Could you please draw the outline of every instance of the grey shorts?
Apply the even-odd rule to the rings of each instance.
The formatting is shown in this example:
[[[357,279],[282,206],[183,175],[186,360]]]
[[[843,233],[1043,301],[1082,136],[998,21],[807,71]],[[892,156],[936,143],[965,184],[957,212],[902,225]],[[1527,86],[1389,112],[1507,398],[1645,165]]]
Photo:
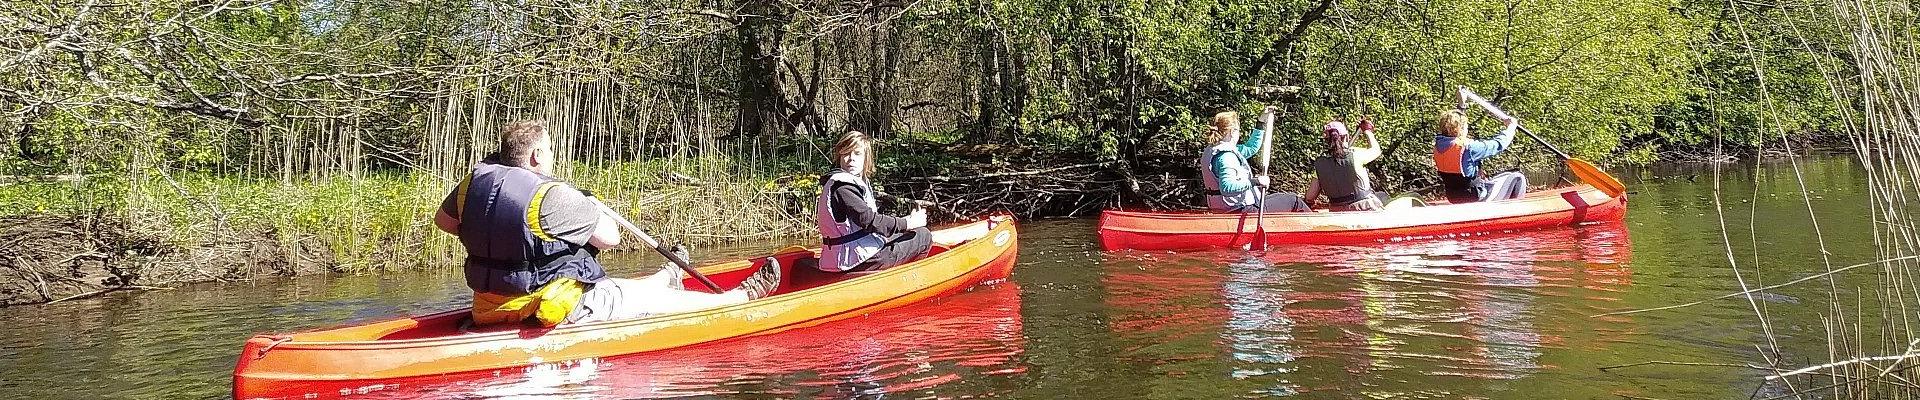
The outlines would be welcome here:
[[[865,261],[846,272],[872,271],[884,269],[902,264],[927,253],[931,247],[931,234],[928,228],[922,227],[891,236],[880,250]]]

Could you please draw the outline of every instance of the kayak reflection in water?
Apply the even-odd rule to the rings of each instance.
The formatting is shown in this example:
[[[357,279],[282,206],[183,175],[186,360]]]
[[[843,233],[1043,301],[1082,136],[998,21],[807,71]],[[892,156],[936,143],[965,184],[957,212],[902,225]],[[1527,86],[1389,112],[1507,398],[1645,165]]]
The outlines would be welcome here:
[[[609,278],[597,258],[599,251],[622,243],[617,224],[589,194],[551,176],[555,160],[550,133],[542,120],[510,123],[502,132],[498,151],[473,167],[472,173],[445,198],[435,218],[435,227],[457,236],[468,253],[462,265],[468,287],[474,291],[472,317],[476,325],[521,323],[549,327],[561,324],[636,318],[650,315],[682,312],[744,302],[763,297],[776,289],[780,280],[778,263],[769,262],[737,288],[719,294],[685,290],[677,268],[668,267],[644,279]]]
[[[875,155],[871,138],[860,131],[850,131],[836,141],[832,153],[835,167],[820,178],[822,188],[816,203],[816,221],[823,245],[817,265],[818,270],[828,272],[852,272],[875,271],[903,264],[927,254],[934,242],[950,247],[969,239],[984,236],[988,225],[979,225],[978,230],[966,231],[948,229],[936,235],[927,228],[925,209],[916,206],[907,217],[897,217],[881,213],[876,199],[886,195],[875,192],[869,180],[873,173]]]
[[[1208,208],[1215,212],[1250,212],[1264,204],[1264,211],[1272,212],[1309,211],[1308,205],[1293,193],[1275,193],[1262,198],[1255,186],[1267,187],[1271,180],[1265,175],[1254,176],[1247,160],[1261,150],[1262,138],[1273,130],[1274,108],[1268,106],[1260,117],[1263,128],[1252,130],[1245,143],[1241,143],[1240,121],[1238,112],[1228,111],[1217,113],[1211,121],[1209,133],[1213,144],[1203,149],[1197,161],[1207,193]]]
[[[1328,200],[1323,204],[1331,211],[1370,211],[1382,209],[1386,194],[1373,191],[1366,164],[1380,157],[1382,153],[1374,134],[1374,126],[1370,118],[1363,117],[1357,127],[1367,137],[1368,147],[1355,147],[1344,122],[1336,120],[1327,123],[1322,130],[1326,153],[1312,162],[1315,176],[1309,183],[1303,199],[1310,203],[1317,203],[1323,194]]]

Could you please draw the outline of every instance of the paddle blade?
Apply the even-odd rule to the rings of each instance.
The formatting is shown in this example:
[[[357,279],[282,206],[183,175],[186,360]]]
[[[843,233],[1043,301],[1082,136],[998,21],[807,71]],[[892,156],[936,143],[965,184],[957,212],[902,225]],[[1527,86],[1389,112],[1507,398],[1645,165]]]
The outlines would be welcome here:
[[[1624,195],[1626,188],[1619,180],[1587,161],[1576,158],[1566,158],[1566,163],[1570,171],[1583,182],[1593,186],[1612,197],[1618,198]]]
[[[1416,207],[1425,206],[1425,202],[1416,197],[1405,196],[1395,197],[1390,201],[1385,204],[1382,208],[1384,210],[1391,210],[1408,209]]]

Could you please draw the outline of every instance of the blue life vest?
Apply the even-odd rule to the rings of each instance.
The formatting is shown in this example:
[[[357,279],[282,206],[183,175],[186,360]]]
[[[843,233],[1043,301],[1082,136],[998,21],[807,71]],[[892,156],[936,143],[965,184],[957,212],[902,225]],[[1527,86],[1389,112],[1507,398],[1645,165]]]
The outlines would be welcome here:
[[[558,278],[567,278],[586,283],[598,282],[606,278],[604,268],[595,260],[598,250],[584,243],[570,243],[551,236],[539,226],[540,202],[549,190],[565,184],[524,168],[484,162],[474,166],[472,173],[460,186],[457,201],[459,239],[467,251],[463,267],[468,287],[477,292],[511,296],[529,294]]]

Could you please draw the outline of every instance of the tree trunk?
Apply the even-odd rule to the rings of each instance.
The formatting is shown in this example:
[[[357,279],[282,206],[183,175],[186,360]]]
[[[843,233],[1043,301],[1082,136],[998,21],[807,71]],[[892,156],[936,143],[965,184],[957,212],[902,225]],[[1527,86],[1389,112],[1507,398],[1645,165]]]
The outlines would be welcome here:
[[[876,137],[884,137],[892,133],[895,116],[899,107],[899,97],[895,81],[898,74],[898,64],[901,42],[890,24],[877,26],[855,41],[858,45],[849,47],[862,49],[865,56],[855,60],[854,71],[864,71],[853,80],[854,84],[849,86],[849,128],[867,133]]]
[[[1012,52],[1010,39],[990,14],[990,6],[982,2],[977,8],[983,21],[977,32],[979,48],[980,83],[977,87],[978,115],[973,125],[974,137],[988,143],[1003,142],[1016,128],[1016,121],[1024,111],[1027,93],[1024,70],[1025,64],[1020,53]]]
[[[783,117],[784,94],[780,82],[781,76],[780,63],[784,34],[784,20],[777,5],[768,0],[747,0],[743,5],[737,30],[740,62],[739,88],[740,98],[734,135],[746,137],[788,133],[790,128]]]

